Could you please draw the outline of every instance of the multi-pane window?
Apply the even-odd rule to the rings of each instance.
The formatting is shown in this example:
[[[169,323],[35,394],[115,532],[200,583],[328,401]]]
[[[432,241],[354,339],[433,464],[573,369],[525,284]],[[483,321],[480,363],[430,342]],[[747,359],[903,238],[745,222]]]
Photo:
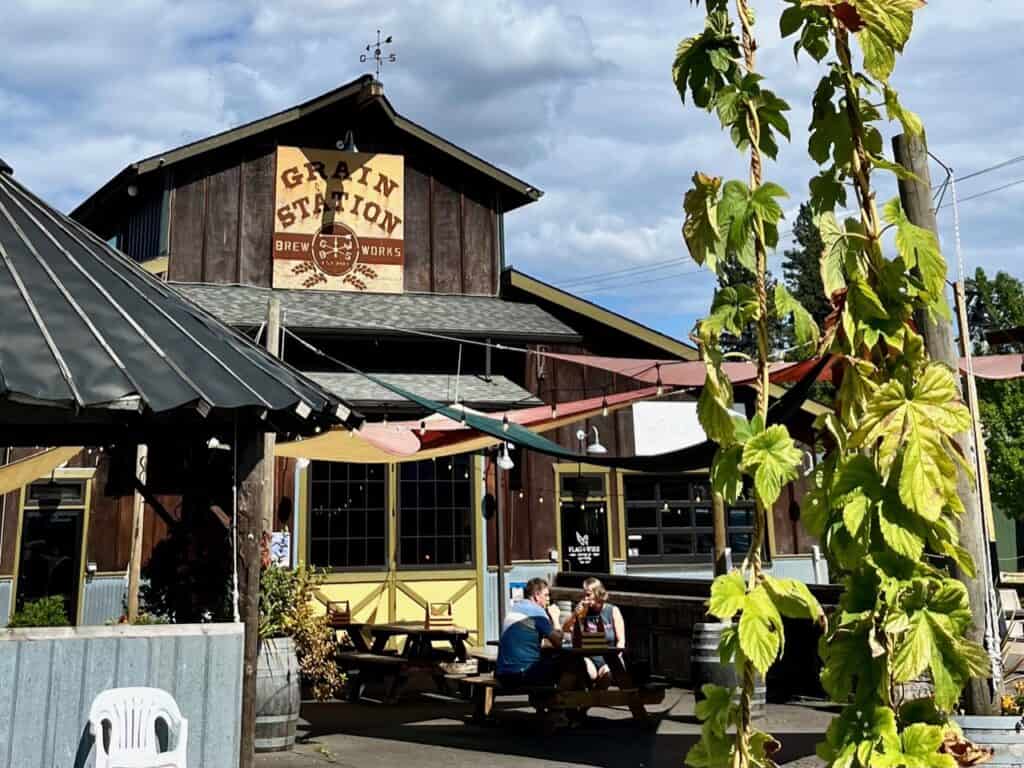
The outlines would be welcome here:
[[[472,467],[470,454],[401,464],[399,471],[399,563],[408,566],[470,566],[474,563],[473,548],[473,520]]]
[[[309,563],[314,566],[336,569],[349,568],[384,568],[387,562],[386,466],[376,464],[353,464],[314,461],[311,466],[310,531]]]
[[[711,491],[706,479],[637,475],[624,478],[628,560],[633,563],[692,562],[707,562],[712,556],[714,543],[712,523]],[[726,509],[727,543],[735,553],[745,553],[751,543],[754,511],[754,501],[744,497]]]

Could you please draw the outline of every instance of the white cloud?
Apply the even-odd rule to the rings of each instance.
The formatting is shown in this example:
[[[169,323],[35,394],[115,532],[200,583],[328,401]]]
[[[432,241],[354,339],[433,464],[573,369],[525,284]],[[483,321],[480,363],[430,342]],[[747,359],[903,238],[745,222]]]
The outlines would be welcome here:
[[[747,168],[713,118],[681,103],[668,75],[677,40],[700,29],[703,10],[675,0],[650,0],[642,4],[548,0],[402,0],[383,6],[368,0],[310,0],[297,7],[270,0],[140,0],[128,4],[81,0],[7,0],[0,60],[0,153],[29,185],[60,206],[68,209],[131,161],[308,99],[373,68],[357,59],[378,28],[394,36],[398,61],[384,68],[388,96],[402,113],[547,191],[545,198],[507,217],[508,254],[517,266],[548,280],[588,288],[580,279],[595,272],[631,268],[633,279],[590,281],[591,297],[650,324],[681,334],[709,300],[711,280],[690,270],[679,234],[682,196],[695,169],[743,179]],[[962,175],[1024,152],[1024,140],[1018,137],[1019,77],[1024,58],[1016,32],[1024,16],[1019,0],[976,0],[966,12],[960,4],[935,0],[918,15],[914,38],[894,77],[906,103],[925,118],[932,150]],[[814,170],[805,155],[809,95],[822,69],[804,58],[794,64],[790,43],[777,38],[777,0],[756,0],[761,46],[758,59],[770,86],[791,103],[793,139],[766,173],[791,191],[787,212],[796,210]],[[1020,271],[1013,232],[1024,191],[1023,186],[964,203],[962,229],[966,263]],[[1024,177],[1023,164],[963,182],[963,196]],[[939,220],[944,243],[952,245],[951,209],[942,209]],[[896,194],[894,184],[880,186],[880,199]],[[653,270],[649,267],[675,258],[680,264]]]

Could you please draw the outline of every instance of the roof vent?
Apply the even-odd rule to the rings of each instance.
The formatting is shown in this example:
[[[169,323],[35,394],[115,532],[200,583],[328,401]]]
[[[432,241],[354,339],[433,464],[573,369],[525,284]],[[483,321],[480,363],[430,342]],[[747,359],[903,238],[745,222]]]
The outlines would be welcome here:
[[[13,168],[8,164],[0,157],[0,173],[4,173],[8,174],[13,175]]]

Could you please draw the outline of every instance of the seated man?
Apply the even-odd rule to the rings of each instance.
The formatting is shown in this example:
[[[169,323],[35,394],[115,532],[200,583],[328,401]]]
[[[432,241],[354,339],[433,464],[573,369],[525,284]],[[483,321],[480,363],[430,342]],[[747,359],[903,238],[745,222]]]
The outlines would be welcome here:
[[[562,645],[563,633],[554,626],[546,609],[549,602],[549,584],[542,578],[533,578],[527,584],[524,591],[524,599],[514,604],[506,616],[500,637],[496,671],[496,678],[505,686],[512,687],[554,684],[557,680],[558,668],[551,657],[542,655],[541,651],[542,641],[546,639],[556,648]]]

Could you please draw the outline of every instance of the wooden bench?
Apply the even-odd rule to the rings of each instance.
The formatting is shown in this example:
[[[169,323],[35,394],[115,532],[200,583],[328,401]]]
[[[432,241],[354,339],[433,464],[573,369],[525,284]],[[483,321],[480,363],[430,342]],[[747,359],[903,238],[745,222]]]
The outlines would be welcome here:
[[[546,711],[566,710],[583,712],[592,707],[608,707],[637,705],[655,705],[663,702],[667,685],[663,683],[651,683],[638,688],[616,689],[596,689],[563,691],[554,686],[526,686],[511,688],[504,686],[491,673],[461,678],[460,684],[469,687],[474,707],[473,721],[483,723],[492,717],[495,698],[499,696],[528,695],[530,703],[542,714]]]
[[[355,702],[360,699],[367,683],[371,681],[383,681],[386,685],[385,701],[392,702],[397,700],[399,690],[408,678],[410,665],[407,659],[395,655],[360,652],[343,652],[338,655],[339,662],[344,670],[355,678],[349,680],[348,689],[349,700]]]

